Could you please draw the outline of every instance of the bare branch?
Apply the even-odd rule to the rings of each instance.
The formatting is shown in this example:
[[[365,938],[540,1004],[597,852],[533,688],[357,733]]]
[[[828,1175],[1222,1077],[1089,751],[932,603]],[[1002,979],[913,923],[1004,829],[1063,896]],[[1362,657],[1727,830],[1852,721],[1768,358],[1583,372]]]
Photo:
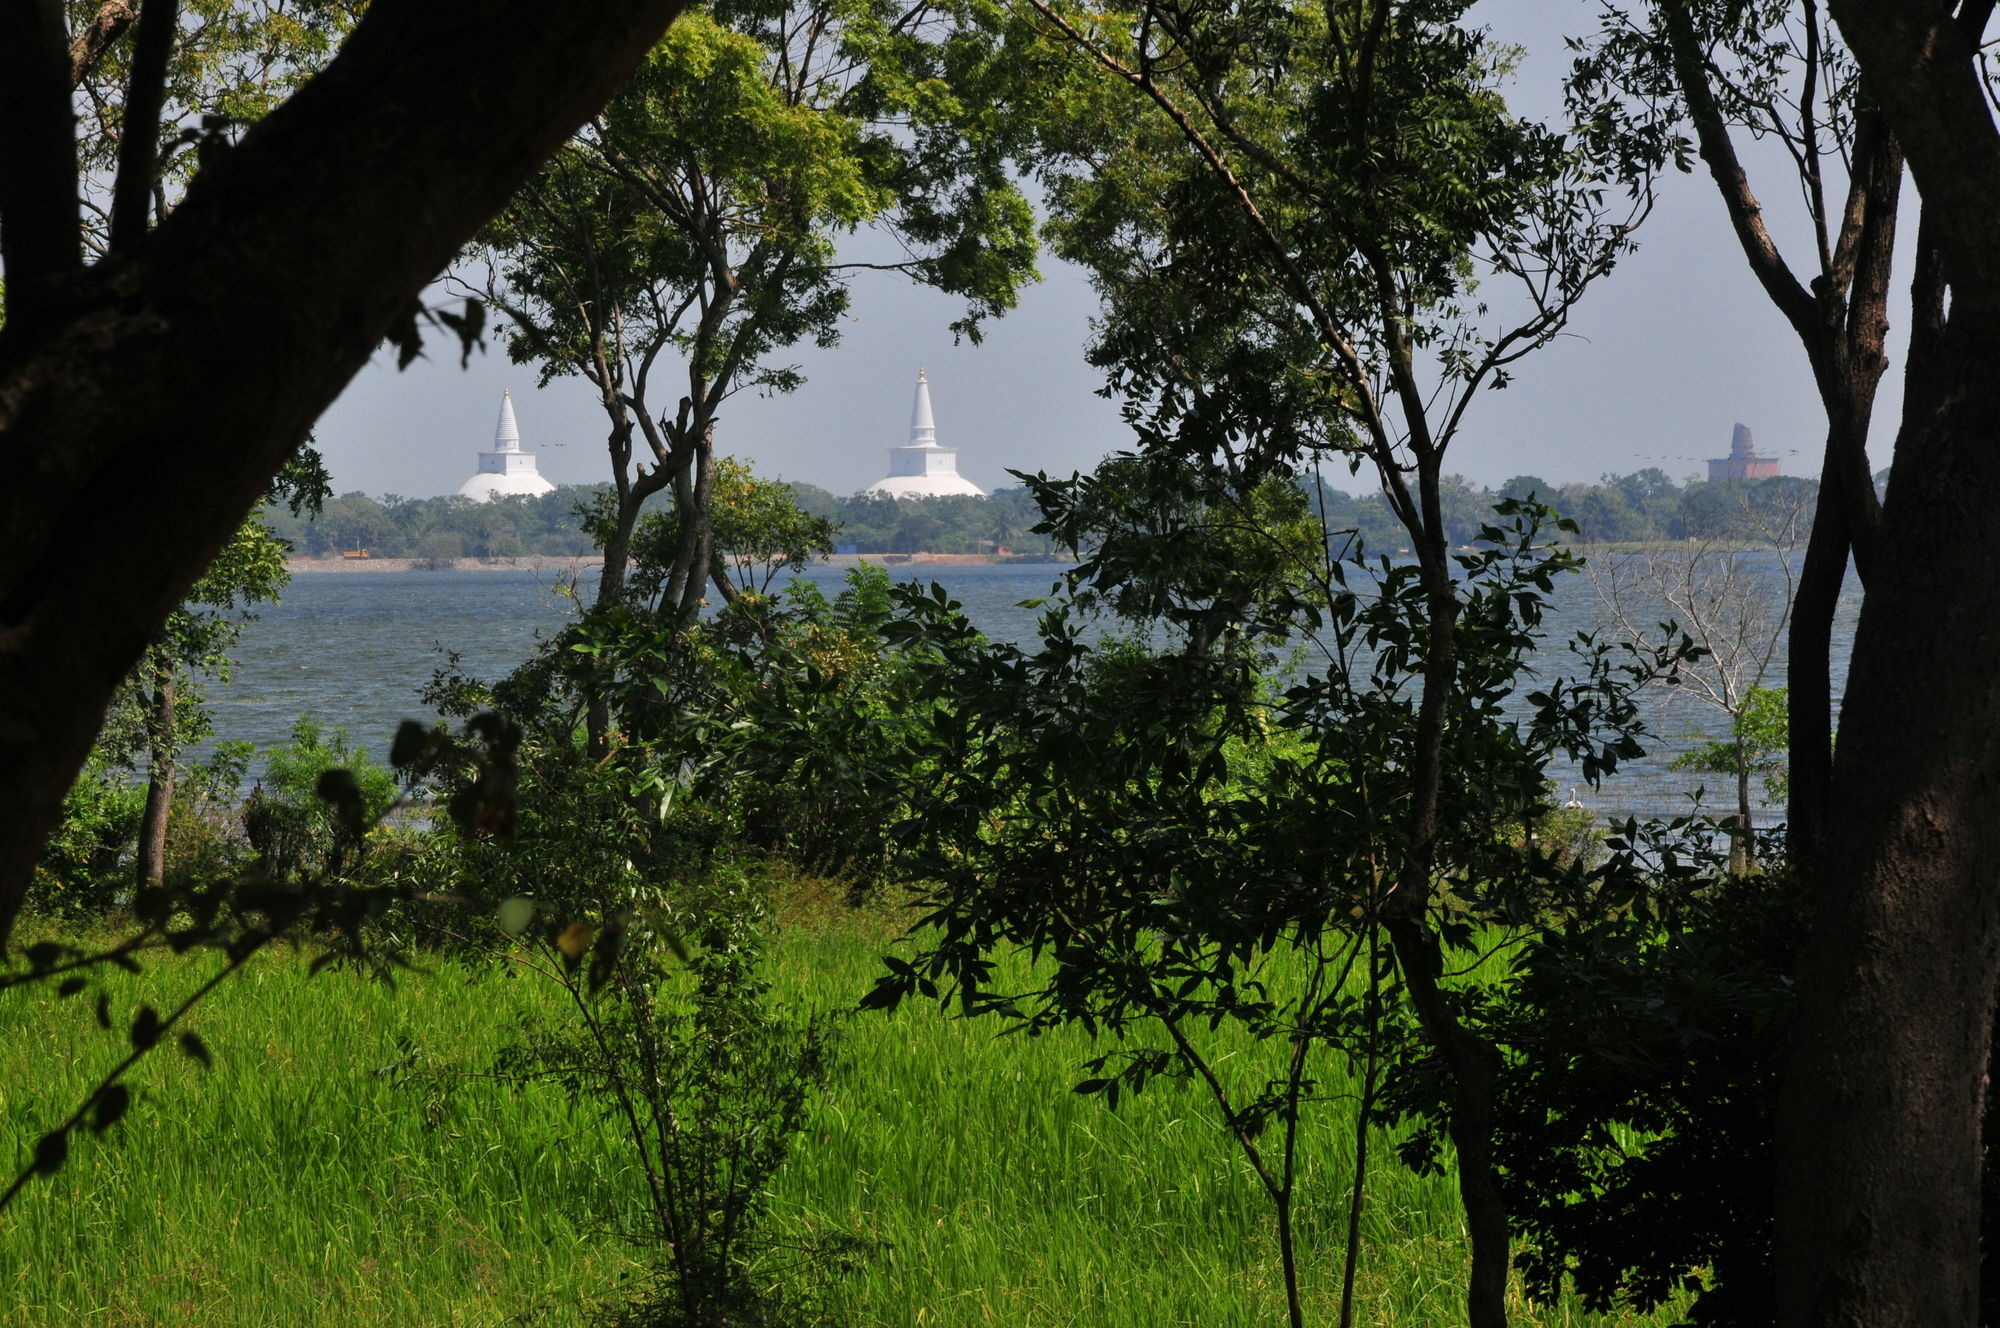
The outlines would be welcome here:
[[[1772,301],[1809,345],[1817,333],[1817,303],[1787,265],[1763,221],[1762,206],[1751,189],[1710,82],[1689,8],[1683,3],[1669,3],[1662,6],[1675,73],[1695,127],[1701,152],[1720,190],[1732,224],[1750,266]]]

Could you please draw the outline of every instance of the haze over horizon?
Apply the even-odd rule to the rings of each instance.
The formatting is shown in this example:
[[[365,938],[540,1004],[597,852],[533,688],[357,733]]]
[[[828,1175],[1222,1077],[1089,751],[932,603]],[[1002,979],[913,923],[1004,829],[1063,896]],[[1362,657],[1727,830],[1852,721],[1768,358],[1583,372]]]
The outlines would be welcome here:
[[[1507,391],[1481,393],[1446,467],[1488,487],[1527,472],[1559,484],[1656,467],[1677,481],[1705,472],[1706,459],[1727,455],[1733,423],[1744,422],[1787,475],[1817,476],[1825,423],[1802,351],[1745,266],[1705,170],[1660,181],[1658,205],[1637,236],[1639,248],[1589,294],[1562,339],[1521,362]],[[1130,445],[1130,434],[1083,355],[1097,301],[1084,272],[1043,253],[1043,281],[1024,290],[1019,309],[988,325],[983,345],[954,344],[946,325],[962,311],[954,300],[881,273],[858,278],[840,345],[827,351],[805,346],[783,359],[800,365],[807,382],[789,397],[737,396],[720,412],[717,451],[746,459],[763,476],[812,483],[841,496],[858,491],[886,474],[886,449],[905,441],[916,371],[929,371],[941,443],[959,448],[959,472],[987,490],[1013,485],[1010,469],[1068,474]],[[428,357],[397,374],[391,353],[379,354],[320,421],[315,434],[339,492],[424,496],[455,492],[490,441],[503,387],[512,391],[525,445],[557,484],[608,480],[603,416],[587,383],[567,378],[538,389],[536,365],[513,365],[497,338],[461,372],[455,347],[434,336]],[[1552,4],[1489,0],[1480,16],[1527,51],[1511,100],[1526,114],[1557,112],[1564,35],[1586,31],[1595,9],[1581,0]],[[1900,406],[1901,327],[1895,328],[1875,421],[1871,468],[1887,466]],[[1767,214],[1789,252],[1801,241],[1790,197],[1778,197]],[[1791,183],[1789,164],[1752,156],[1753,178],[1774,194]],[[1349,479],[1330,466],[1326,480],[1355,492],[1373,489],[1366,471]]]

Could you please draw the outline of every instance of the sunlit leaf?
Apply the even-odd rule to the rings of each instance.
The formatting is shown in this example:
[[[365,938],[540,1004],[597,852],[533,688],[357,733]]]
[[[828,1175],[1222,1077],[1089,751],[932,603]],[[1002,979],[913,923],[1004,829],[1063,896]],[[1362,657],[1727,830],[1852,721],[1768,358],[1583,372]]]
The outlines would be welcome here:
[[[525,930],[535,916],[536,904],[532,898],[525,896],[514,896],[503,901],[498,907],[497,919],[500,926],[509,936],[518,936]]]
[[[568,970],[574,972],[581,962],[596,934],[595,929],[586,923],[579,921],[570,923],[557,937],[554,944],[564,957]]]

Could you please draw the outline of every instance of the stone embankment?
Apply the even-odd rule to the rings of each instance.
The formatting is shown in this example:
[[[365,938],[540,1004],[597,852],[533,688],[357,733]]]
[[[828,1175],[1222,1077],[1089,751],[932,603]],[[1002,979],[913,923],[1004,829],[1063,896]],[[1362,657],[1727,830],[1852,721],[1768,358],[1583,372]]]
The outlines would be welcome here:
[[[586,557],[544,556],[439,559],[435,558],[368,558],[364,559],[295,557],[287,560],[287,568],[293,575],[310,574],[393,573],[416,571],[519,571],[596,573],[603,560],[595,555]]]

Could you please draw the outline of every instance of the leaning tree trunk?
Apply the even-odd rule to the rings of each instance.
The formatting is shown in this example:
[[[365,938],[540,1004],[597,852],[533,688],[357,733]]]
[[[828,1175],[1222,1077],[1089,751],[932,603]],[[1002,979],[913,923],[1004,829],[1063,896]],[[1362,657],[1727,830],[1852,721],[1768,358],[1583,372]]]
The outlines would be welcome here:
[[[1959,305],[1939,351],[1938,370],[1957,386],[1928,421],[1899,440],[1880,550],[1857,632],[1835,763],[1826,854],[1812,931],[1802,967],[1798,1019],[1779,1109],[1777,1222],[1780,1322],[1788,1328],[1969,1328],[1978,1321],[1983,1106],[2000,958],[2000,628],[2000,527],[1990,509],[2000,478],[2000,311]]]
[[[1427,633],[1412,776],[1410,848],[1382,917],[1424,1036],[1444,1065],[1450,1086],[1446,1129],[1453,1143],[1471,1258],[1466,1297],[1469,1328],[1507,1328],[1506,1289],[1511,1257],[1510,1225],[1492,1152],[1494,1105],[1501,1062],[1497,1048],[1465,1025],[1440,981],[1444,966],[1438,940],[1426,916],[1439,840],[1444,745],[1451,692],[1457,686],[1454,630],[1460,605],[1449,567],[1436,500],[1434,474],[1423,477],[1424,529],[1415,531],[1427,594]]]
[[[611,529],[605,540],[596,604],[607,607],[617,604],[624,598],[631,555],[631,541],[642,500],[620,498]]]
[[[662,607],[689,617],[700,607],[703,589],[708,585],[713,545],[712,500],[714,478],[712,425],[697,434],[688,470],[677,480],[674,488],[679,526],[679,547]]]
[[[588,7],[491,0],[474,24],[455,8],[414,0],[376,0],[334,60],[198,177],[179,208],[132,249],[38,289],[30,318],[25,296],[0,334],[0,453],[9,460],[9,483],[0,487],[0,946],[4,944],[35,864],[119,681],[329,405],[437,273],[539,163],[610,97],[682,7],[682,0],[606,0]],[[75,148],[67,88],[35,75],[64,49],[0,41],[0,99],[10,111],[0,157],[10,168],[35,152],[36,172],[0,171],[7,224],[0,238],[11,279],[43,268],[15,257],[77,251]],[[452,50],[462,75],[440,80],[435,52]],[[13,4],[0,14],[43,13],[59,6]]]
[[[147,795],[139,833],[136,868],[136,885],[143,890],[164,884],[167,832],[176,780],[176,753],[173,733],[176,719],[176,696],[173,664],[155,649],[146,661],[154,689],[147,700],[148,766]]]

